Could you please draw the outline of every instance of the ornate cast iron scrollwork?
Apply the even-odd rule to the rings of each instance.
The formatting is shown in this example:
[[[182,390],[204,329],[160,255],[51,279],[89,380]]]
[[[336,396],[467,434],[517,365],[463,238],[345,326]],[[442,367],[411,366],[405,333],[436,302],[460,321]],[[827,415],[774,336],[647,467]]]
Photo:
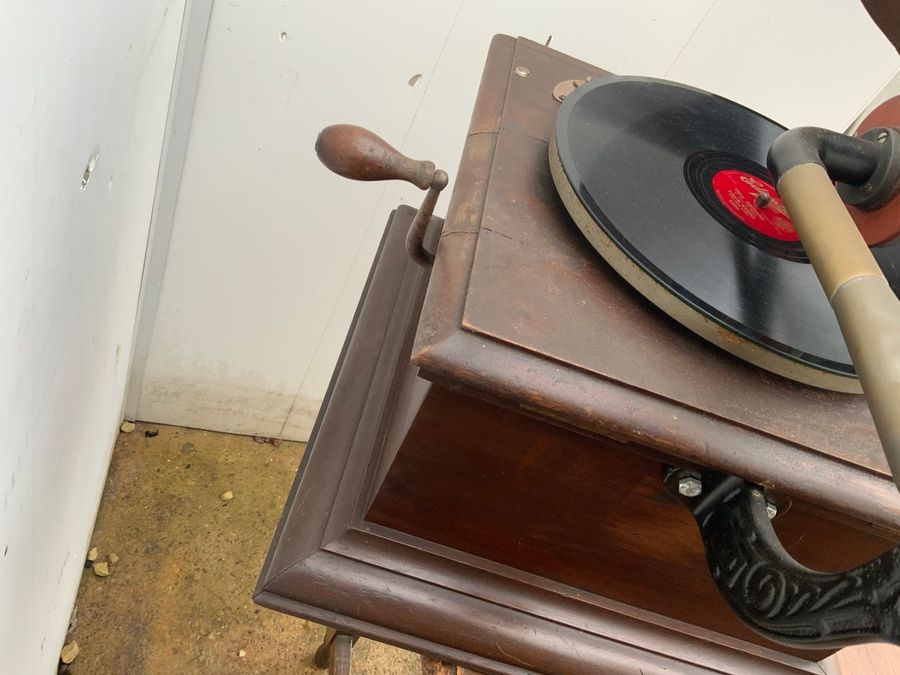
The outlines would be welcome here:
[[[900,547],[896,547],[871,561],[843,573],[823,573],[806,568],[791,557],[781,544],[769,520],[767,502],[762,489],[739,478],[708,471],[698,477],[702,483],[702,492],[694,497],[683,495],[692,491],[677,488],[689,473],[675,469],[668,472],[665,481],[670,490],[689,507],[699,526],[710,571],[721,593],[738,617],[753,629],[776,642],[803,647],[841,647],[856,643],[883,640],[900,644]]]

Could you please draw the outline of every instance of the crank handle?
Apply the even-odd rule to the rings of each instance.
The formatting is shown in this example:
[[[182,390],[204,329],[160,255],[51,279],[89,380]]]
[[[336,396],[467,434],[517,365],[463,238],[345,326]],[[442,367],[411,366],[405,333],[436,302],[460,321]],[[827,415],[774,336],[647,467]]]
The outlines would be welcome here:
[[[440,192],[448,185],[449,178],[446,172],[435,168],[434,162],[414,160],[405,156],[377,135],[361,127],[341,124],[327,127],[319,133],[315,146],[317,155],[322,163],[334,173],[353,180],[367,181],[402,180],[428,191],[410,227],[406,241],[406,249],[413,259],[424,265],[433,264],[434,254],[424,248],[423,240]]]

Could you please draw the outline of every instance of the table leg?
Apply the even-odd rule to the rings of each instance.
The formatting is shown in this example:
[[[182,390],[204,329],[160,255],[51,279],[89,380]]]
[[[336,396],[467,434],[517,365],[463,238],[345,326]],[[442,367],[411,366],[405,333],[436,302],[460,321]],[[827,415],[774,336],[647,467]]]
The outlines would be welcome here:
[[[323,669],[327,668],[329,675],[350,675],[352,647],[358,637],[327,627],[323,641],[315,653],[314,662],[317,667]]]

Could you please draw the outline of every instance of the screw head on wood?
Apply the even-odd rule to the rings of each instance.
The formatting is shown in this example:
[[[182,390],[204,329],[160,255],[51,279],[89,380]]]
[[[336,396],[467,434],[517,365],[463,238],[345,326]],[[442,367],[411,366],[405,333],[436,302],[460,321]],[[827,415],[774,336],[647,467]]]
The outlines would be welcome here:
[[[678,484],[678,491],[680,495],[687,497],[696,497],[700,495],[702,491],[702,483],[699,477],[688,475],[680,478]]]

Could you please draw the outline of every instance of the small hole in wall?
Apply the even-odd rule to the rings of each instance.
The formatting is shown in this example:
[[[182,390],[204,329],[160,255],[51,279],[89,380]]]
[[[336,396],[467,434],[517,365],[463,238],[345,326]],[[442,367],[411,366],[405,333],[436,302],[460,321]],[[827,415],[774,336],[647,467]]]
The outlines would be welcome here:
[[[408,80],[408,84],[410,87],[414,87],[420,80],[422,78],[422,74],[420,73],[416,73]]]
[[[288,40],[288,33],[286,32],[281,32],[279,38],[279,42],[284,42],[287,38]]]
[[[97,151],[92,154],[87,163],[81,179],[81,190],[84,191],[87,187],[90,181],[100,153]]]
[[[10,546],[6,545],[4,551],[3,558],[7,557],[9,547]]]

